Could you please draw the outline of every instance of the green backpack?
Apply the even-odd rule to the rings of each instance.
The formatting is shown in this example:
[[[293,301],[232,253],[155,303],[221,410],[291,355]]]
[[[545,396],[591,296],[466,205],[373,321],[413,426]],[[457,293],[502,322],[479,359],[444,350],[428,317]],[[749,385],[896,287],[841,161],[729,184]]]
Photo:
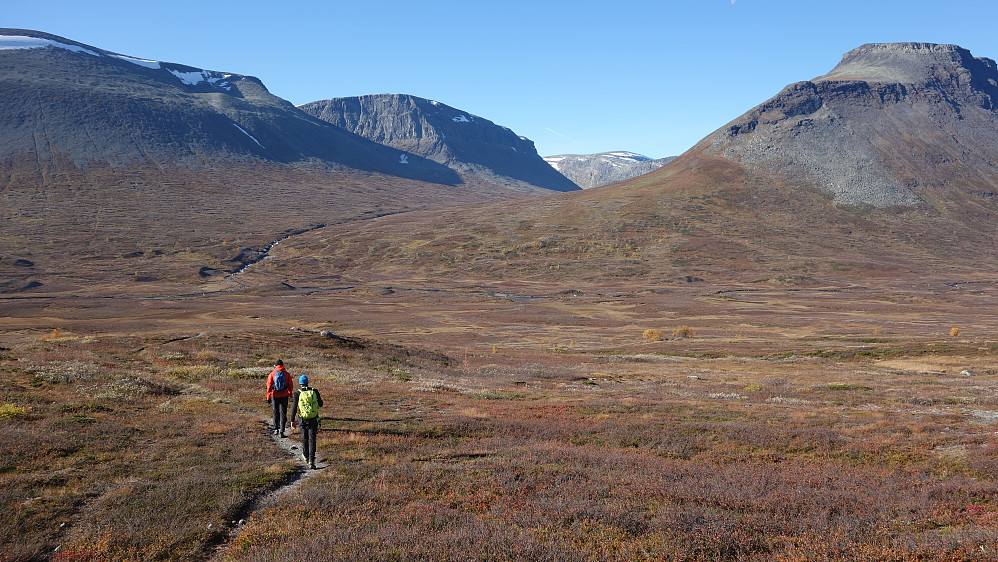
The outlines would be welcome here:
[[[314,389],[308,388],[302,390],[299,395],[298,402],[298,410],[299,416],[303,419],[313,419],[317,417],[318,413],[318,408],[317,393]]]

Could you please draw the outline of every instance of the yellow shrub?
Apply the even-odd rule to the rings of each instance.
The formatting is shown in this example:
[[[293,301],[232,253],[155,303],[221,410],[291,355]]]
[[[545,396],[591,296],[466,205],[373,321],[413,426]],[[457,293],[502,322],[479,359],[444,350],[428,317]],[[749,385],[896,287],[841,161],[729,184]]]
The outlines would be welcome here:
[[[662,331],[657,329],[646,329],[643,333],[643,339],[650,341],[660,341],[662,338]]]
[[[953,327],[950,331],[950,336],[953,337],[957,337],[960,335],[960,331],[957,327]]]
[[[30,409],[29,407],[23,406],[18,406],[11,404],[0,404],[0,418],[14,418],[26,416]]]
[[[48,335],[37,338],[41,341],[48,340],[53,340],[57,339],[61,337],[60,331],[56,328]]]
[[[694,337],[697,333],[695,329],[685,325],[677,327],[673,330],[673,335],[678,338],[687,338]]]

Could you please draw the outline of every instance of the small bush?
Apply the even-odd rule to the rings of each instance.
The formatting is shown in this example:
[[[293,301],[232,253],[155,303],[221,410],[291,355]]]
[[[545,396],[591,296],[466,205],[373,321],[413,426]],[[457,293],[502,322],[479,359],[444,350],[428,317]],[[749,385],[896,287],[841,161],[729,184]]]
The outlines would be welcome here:
[[[646,329],[643,333],[643,339],[650,341],[660,341],[663,335],[661,330],[655,329]]]
[[[40,337],[39,341],[51,340],[55,340],[61,337],[61,335],[58,329],[53,329],[53,331],[48,335]]]
[[[868,386],[859,384],[843,383],[832,383],[821,386],[815,388],[822,390],[839,391],[857,390],[868,391],[873,389]]]
[[[673,335],[678,338],[691,338],[695,336],[697,332],[695,329],[685,325],[676,327],[673,331]]]
[[[245,367],[247,368],[232,369],[226,372],[228,377],[235,379],[257,379],[262,380],[266,379],[271,371],[270,367]]]
[[[952,327],[950,331],[950,336],[953,337],[958,337],[960,334],[960,329],[956,327]]]
[[[0,418],[11,419],[13,418],[24,417],[28,414],[30,408],[25,406],[18,406],[11,404],[0,404]]]
[[[213,366],[186,366],[170,370],[167,374],[171,377],[185,381],[200,382],[217,378],[223,374],[223,369]]]

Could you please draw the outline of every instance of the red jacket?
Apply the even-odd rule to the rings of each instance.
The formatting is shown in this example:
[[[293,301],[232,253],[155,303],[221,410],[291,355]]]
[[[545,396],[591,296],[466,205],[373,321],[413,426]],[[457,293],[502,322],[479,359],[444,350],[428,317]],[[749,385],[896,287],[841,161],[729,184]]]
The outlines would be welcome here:
[[[267,399],[286,397],[291,395],[293,391],[293,385],[292,378],[282,365],[278,365],[268,376],[266,384],[267,392]],[[281,391],[274,391],[274,378],[278,373],[285,378],[285,389]]]

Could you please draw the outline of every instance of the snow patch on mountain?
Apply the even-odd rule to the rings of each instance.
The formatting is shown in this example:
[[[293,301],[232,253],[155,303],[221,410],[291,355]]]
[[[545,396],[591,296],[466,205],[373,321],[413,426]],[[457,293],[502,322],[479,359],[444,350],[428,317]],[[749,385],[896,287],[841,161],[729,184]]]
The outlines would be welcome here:
[[[151,69],[157,70],[161,69],[161,63],[157,61],[136,58],[123,55],[112,55],[115,57],[122,60],[141,66]]]
[[[614,151],[602,153],[585,155],[569,154],[544,157],[544,160],[556,170],[584,189],[605,185],[647,173],[654,170],[673,158],[653,159],[643,155],[627,151]]]
[[[205,82],[230,90],[232,86],[225,80],[232,75],[224,75],[214,72],[205,70],[184,72],[176,70],[169,70],[169,72],[175,76],[183,83],[189,85],[196,85]]]
[[[544,157],[544,160],[557,170],[561,171],[560,168],[560,164],[567,158],[563,156],[557,157]]]
[[[31,49],[53,47],[86,54],[96,57],[103,57],[101,53],[76,45],[72,45],[49,39],[25,36],[0,35],[0,51],[5,50]],[[204,70],[184,71],[166,69],[184,84],[193,86],[203,82],[207,82],[218,87],[231,91],[231,86],[226,80],[233,75]],[[108,54],[108,56],[154,70],[164,69],[160,61],[144,59],[116,54]]]
[[[233,126],[234,126],[240,131],[252,140],[259,146],[264,149],[266,148],[258,141],[258,140],[245,130],[237,124],[233,122]]]
[[[71,45],[47,39],[25,36],[0,36],[0,50],[30,49],[37,48],[54,47],[76,52],[80,52],[95,56],[101,56],[100,54],[76,45]]]
[[[631,152],[610,152],[606,154],[605,152],[606,156],[612,157],[630,162],[643,162],[653,160],[646,156],[639,154]]]

